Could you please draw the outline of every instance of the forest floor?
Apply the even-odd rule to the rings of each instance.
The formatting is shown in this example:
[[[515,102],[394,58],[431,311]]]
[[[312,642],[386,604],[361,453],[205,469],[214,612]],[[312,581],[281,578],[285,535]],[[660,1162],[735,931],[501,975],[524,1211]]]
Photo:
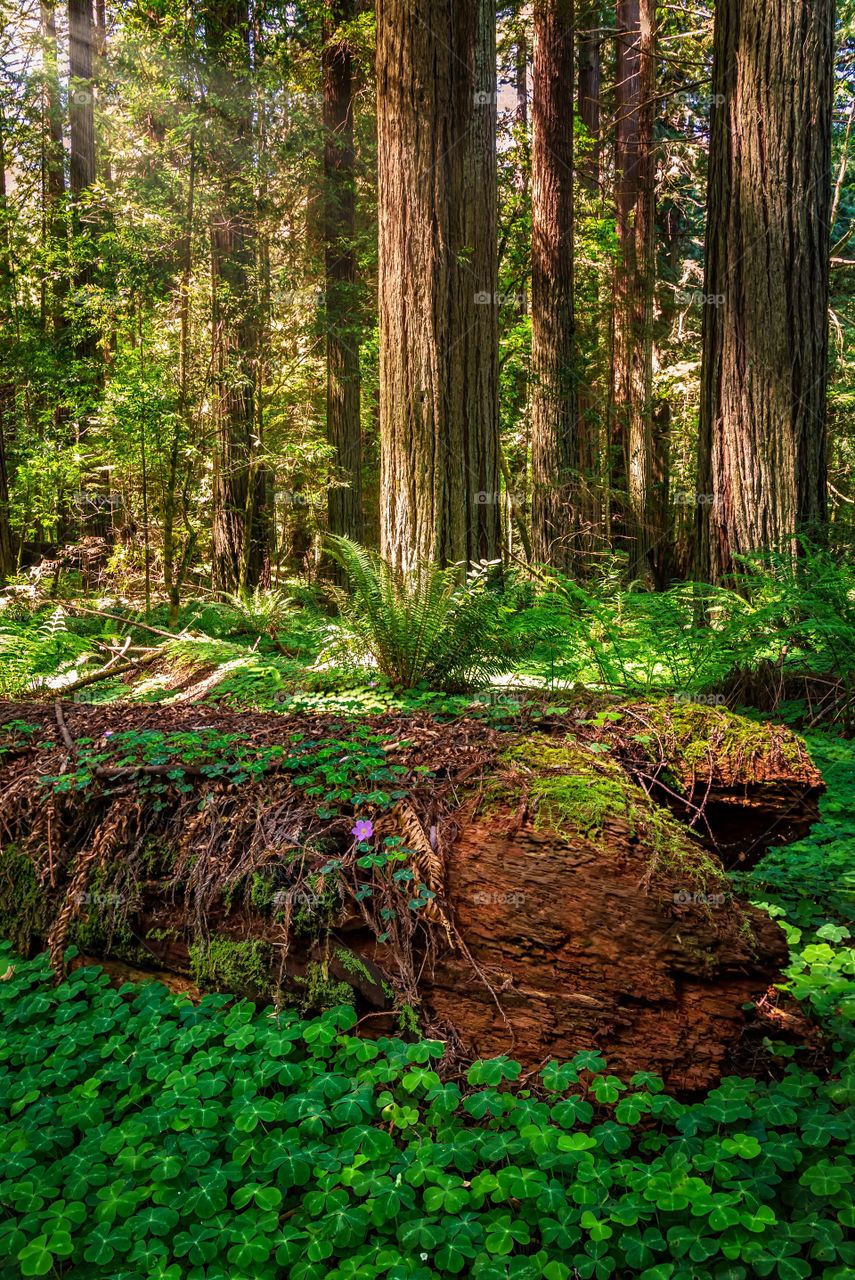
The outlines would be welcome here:
[[[9,1154],[0,1159],[0,1253],[17,1261],[0,1274],[193,1278],[432,1280],[466,1273],[492,1280],[642,1275],[647,1280],[741,1279],[752,1275],[843,1280],[855,1262],[845,1238],[852,1224],[853,966],[850,929],[855,838],[855,757],[846,684],[826,668],[795,677],[756,664],[717,684],[695,651],[695,682],[643,647],[664,622],[623,616],[621,667],[632,668],[631,688],[609,683],[591,655],[550,645],[480,694],[396,690],[375,673],[323,666],[324,616],[298,608],[275,642],[211,605],[189,605],[180,635],[168,639],[165,614],[146,614],[143,628],[110,621],[102,601],[77,598],[24,624],[4,682],[2,771],[8,797],[0,891],[5,933],[26,951],[30,924],[71,961],[66,981],[55,987],[44,958],[1,960],[0,1115]],[[525,744],[527,841],[540,841],[530,789],[578,768],[532,752],[569,739],[586,752],[608,814],[586,803],[580,868],[602,863],[604,841],[621,862],[630,846],[650,856],[647,802],[693,829],[691,858],[724,854],[722,898],[779,922],[786,943],[729,1053],[723,1081],[681,1090],[679,1074],[663,1089],[661,1054],[646,1070],[616,1043],[616,1063],[597,1051],[537,1053],[521,1068],[512,1049],[470,1065],[463,1046],[435,1039],[443,1019],[426,1020],[400,967],[392,990],[352,930],[346,950],[358,963],[305,950],[307,923],[339,876],[354,901],[398,867],[422,929],[442,940],[444,896],[430,858],[459,836],[460,797],[475,780],[482,791],[515,744]],[[289,881],[286,898],[297,982],[278,1015],[204,990],[266,992],[272,930],[239,952],[220,942],[177,951],[178,922],[150,910],[174,875],[174,823],[195,836],[177,856],[201,904],[249,872],[249,914],[270,912],[270,884],[234,852],[274,843],[308,815],[327,884]],[[79,879],[61,932],[48,884],[69,885],[91,849],[100,855],[133,831],[140,878],[149,887],[147,956],[103,920],[131,889],[127,881]],[[709,948],[721,885],[691,880],[662,868],[658,897]],[[99,956],[120,953],[114,984],[154,966],[171,972],[168,987],[110,986],[80,955]],[[603,937],[618,937],[621,912],[639,938],[638,892],[609,900]],[[20,893],[21,858],[39,869],[38,909],[28,922]],[[510,806],[500,862],[519,845],[519,806]],[[505,916],[523,882],[487,885]],[[485,939],[464,919],[464,944],[477,965]],[[629,953],[613,952],[610,968],[642,981]],[[615,633],[598,637],[600,662],[615,662]],[[459,959],[458,1003],[478,985]],[[381,916],[389,901],[363,895],[364,914]],[[180,1191],[172,1181],[189,1160],[197,1171]],[[277,780],[288,747],[287,803]],[[746,974],[745,956],[721,972]]]

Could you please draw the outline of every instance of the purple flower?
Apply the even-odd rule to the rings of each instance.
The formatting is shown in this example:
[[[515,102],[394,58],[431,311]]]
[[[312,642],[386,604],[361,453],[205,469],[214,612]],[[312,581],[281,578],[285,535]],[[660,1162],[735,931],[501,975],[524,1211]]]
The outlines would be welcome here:
[[[368,820],[358,820],[350,831],[358,842],[364,841],[370,839],[374,833],[374,829],[372,821]]]

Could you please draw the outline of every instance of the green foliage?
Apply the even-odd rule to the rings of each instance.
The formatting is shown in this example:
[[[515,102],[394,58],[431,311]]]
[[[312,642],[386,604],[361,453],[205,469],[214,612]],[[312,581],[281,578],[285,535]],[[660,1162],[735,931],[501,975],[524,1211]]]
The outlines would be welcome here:
[[[257,587],[253,590],[226,596],[227,609],[233,619],[232,630],[243,629],[254,635],[266,635],[274,638],[287,628],[295,608],[295,601],[291,595],[281,589]]]
[[[342,620],[331,630],[322,660],[344,663],[348,656],[360,663],[373,665],[396,687],[410,689],[423,681],[433,688],[454,692],[477,686],[507,671],[521,651],[510,635],[501,594],[491,586],[496,566],[482,566],[461,583],[459,567],[424,565],[408,575],[398,571],[376,554],[344,538],[329,538],[330,553],[347,572],[353,591],[352,599],[341,597]]]
[[[335,1280],[439,1280],[464,1275],[486,1280],[642,1277],[646,1280],[846,1279],[855,1265],[851,1235],[855,1097],[847,889],[855,824],[855,744],[816,738],[810,744],[830,783],[819,823],[806,840],[769,854],[739,885],[783,920],[793,949],[786,986],[829,1038],[835,1061],[825,1076],[789,1061],[776,1079],[727,1078],[697,1102],[679,1101],[648,1071],[620,1080],[594,1049],[543,1067],[535,1080],[507,1056],[472,1064],[464,1080],[444,1080],[437,1066],[444,1046],[432,1041],[354,1036],[356,1012],[342,1005],[308,1020],[292,1009],[272,1013],[226,996],[206,996],[198,1006],[158,985],[112,989],[99,969],[81,968],[57,988],[44,956],[27,963],[0,947],[0,1258],[0,1277],[79,1274],[98,1280]],[[231,950],[214,965],[212,939],[202,967],[217,978],[260,973],[263,957]],[[322,1006],[348,994],[319,964],[307,976],[303,1005]],[[792,1046],[771,1042],[770,1051],[792,1057]]]
[[[851,1074],[827,1081],[791,1065],[778,1082],[727,1079],[699,1103],[679,1103],[647,1072],[619,1081],[595,1051],[543,1068],[535,1090],[509,1058],[474,1064],[462,1089],[436,1072],[441,1044],[355,1037],[355,1011],[341,1006],[308,1021],[287,1010],[275,1017],[223,996],[206,996],[198,1006],[158,985],[112,990],[98,969],[82,968],[57,988],[44,959],[23,963],[3,948],[0,990],[0,1205],[0,1249],[8,1275],[84,1274],[94,1280],[202,1280],[217,1275],[235,1280],[348,1280],[353,1277],[559,1277],[628,1274],[688,1280],[697,1275],[843,1279],[855,1260],[845,1235],[851,1223],[852,1131],[844,1109],[853,1096]]]
[[[16,698],[42,687],[52,678],[66,676],[80,665],[95,657],[88,640],[69,629],[67,616],[59,606],[47,612],[42,612],[20,619],[4,616],[0,620],[0,697]]]
[[[638,691],[673,690],[689,696],[713,691],[736,672],[751,672],[773,663],[780,678],[790,674],[833,674],[848,681],[855,672],[855,565],[804,546],[802,559],[767,556],[746,560],[736,590],[695,583],[680,584],[663,593],[624,590],[618,577],[608,577],[595,584],[585,584],[553,574],[544,576],[541,591],[529,587],[511,621],[517,634],[531,637],[536,649],[532,671],[563,683],[579,682],[604,688]]]
[[[785,989],[800,1001],[809,1014],[821,1022],[837,1053],[852,1052],[855,1045],[855,952],[852,948],[850,927],[855,911],[855,744],[813,735],[808,739],[814,761],[820,766],[828,789],[821,806],[821,820],[803,841],[769,852],[750,876],[736,876],[738,891],[748,893],[780,922],[786,932],[791,954]],[[793,1047],[779,1044],[776,1051],[791,1057]]]
[[[397,785],[405,766],[388,764],[382,738],[368,726],[350,725],[345,737],[312,737],[299,733],[291,734],[288,743],[259,748],[242,733],[229,733],[213,728],[168,732],[153,729],[121,730],[98,740],[79,738],[74,766],[55,776],[45,774],[40,781],[58,793],[88,789],[104,771],[138,776],[139,786],[160,794],[170,786],[189,793],[194,787],[186,775],[241,785],[257,781],[272,770],[288,773],[293,786],[303,792],[322,817],[328,817],[343,807],[389,808],[406,794]]]

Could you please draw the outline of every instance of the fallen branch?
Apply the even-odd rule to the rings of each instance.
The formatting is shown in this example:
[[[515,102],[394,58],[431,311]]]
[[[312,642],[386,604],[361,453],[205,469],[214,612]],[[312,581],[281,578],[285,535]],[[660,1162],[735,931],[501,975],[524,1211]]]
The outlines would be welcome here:
[[[132,619],[101,610],[94,610],[75,603],[62,602],[62,607],[70,611],[108,619],[122,623],[129,627],[140,629],[169,640],[190,637],[186,631],[176,632],[166,631]]]
[[[132,659],[124,663],[112,660],[103,667],[63,688],[63,694],[67,695],[105,679],[137,670],[153,662],[161,652],[160,648],[149,651],[138,659]]]

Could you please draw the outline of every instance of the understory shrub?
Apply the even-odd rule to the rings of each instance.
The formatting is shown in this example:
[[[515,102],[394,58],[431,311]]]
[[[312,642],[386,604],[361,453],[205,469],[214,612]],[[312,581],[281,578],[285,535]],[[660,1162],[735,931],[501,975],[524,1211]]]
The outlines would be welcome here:
[[[0,697],[15,698],[31,693],[44,686],[49,678],[61,676],[71,671],[77,666],[96,658],[89,640],[69,627],[67,616],[59,606],[19,618],[0,614]]]
[[[718,688],[734,673],[773,664],[782,679],[789,674],[831,676],[844,682],[855,680],[855,566],[805,545],[801,560],[767,555],[743,559],[741,575],[731,588],[683,582],[662,593],[624,589],[618,577],[587,584],[552,573],[538,573],[529,588],[529,601],[510,615],[515,634],[530,638],[535,658],[528,668],[533,674],[566,683],[577,682],[611,689],[702,693]]]
[[[321,661],[344,666],[347,662],[372,665],[397,688],[412,689],[422,681],[437,689],[455,693],[481,685],[509,670],[528,642],[514,637],[509,625],[509,609],[494,584],[497,567],[489,563],[476,568],[461,581],[460,566],[442,568],[426,563],[411,573],[399,572],[377,554],[341,537],[328,539],[330,554],[346,571],[353,595],[339,594],[341,618],[330,630]]]

